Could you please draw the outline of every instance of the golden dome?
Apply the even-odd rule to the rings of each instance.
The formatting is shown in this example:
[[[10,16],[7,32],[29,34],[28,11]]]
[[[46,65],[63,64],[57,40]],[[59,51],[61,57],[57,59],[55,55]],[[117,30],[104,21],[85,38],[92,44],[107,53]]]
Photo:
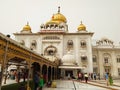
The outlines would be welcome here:
[[[50,21],[45,24],[51,24],[55,23],[56,24],[60,24],[62,22],[66,23],[67,21],[65,17],[65,16],[60,13],[60,7],[58,7],[58,13],[53,15]]]
[[[28,24],[24,26],[23,29],[24,31],[28,31],[31,30],[31,26],[30,28],[28,21],[27,23]]]
[[[82,20],[81,23],[78,27],[78,31],[85,30],[86,30],[86,26],[82,24]]]
[[[64,22],[65,24],[67,21],[65,17],[65,16],[60,13],[58,13],[54,15],[53,14],[52,21]]]

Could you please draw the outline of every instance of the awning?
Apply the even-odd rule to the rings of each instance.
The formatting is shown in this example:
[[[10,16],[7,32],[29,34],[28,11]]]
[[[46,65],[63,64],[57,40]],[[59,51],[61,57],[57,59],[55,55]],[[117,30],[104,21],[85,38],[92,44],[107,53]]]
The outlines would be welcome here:
[[[85,67],[75,66],[60,66],[57,68],[66,69],[85,69]]]

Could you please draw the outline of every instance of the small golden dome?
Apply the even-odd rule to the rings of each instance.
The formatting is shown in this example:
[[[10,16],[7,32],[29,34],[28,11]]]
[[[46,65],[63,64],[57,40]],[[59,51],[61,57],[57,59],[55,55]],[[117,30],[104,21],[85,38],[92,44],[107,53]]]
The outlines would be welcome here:
[[[60,13],[60,7],[58,7],[58,13],[53,15],[50,21],[49,21],[45,24],[59,24],[63,22],[66,23],[67,21],[65,17],[65,16]]]
[[[28,31],[31,30],[31,26],[30,28],[28,21],[27,23],[28,24],[24,26],[23,29],[24,31]]]
[[[86,30],[86,26],[82,24],[82,20],[81,23],[78,27],[78,31],[85,30]]]

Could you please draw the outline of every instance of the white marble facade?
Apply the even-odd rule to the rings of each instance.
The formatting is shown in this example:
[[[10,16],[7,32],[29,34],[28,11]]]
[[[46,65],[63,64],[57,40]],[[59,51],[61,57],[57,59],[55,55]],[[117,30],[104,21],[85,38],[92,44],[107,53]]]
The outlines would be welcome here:
[[[38,53],[38,54],[42,55],[50,60],[54,61],[55,58],[59,58],[57,59],[61,60],[61,66],[65,66],[64,63],[69,61],[65,61],[65,62],[62,60],[64,56],[67,58],[65,59],[69,59],[65,55],[69,52],[74,56],[74,61],[72,60],[70,61],[71,63],[71,65],[67,65],[69,70],[70,68],[68,67],[76,66],[77,68],[76,70],[79,68],[77,67],[82,67],[78,69],[80,69],[85,72],[91,73],[96,72],[94,73],[99,73],[101,77],[104,77],[105,72],[109,72],[115,77],[120,77],[120,47],[115,46],[113,41],[110,40],[106,38],[102,38],[101,40],[96,41],[96,43],[94,46],[92,43],[92,37],[94,33],[87,30],[86,29],[85,25],[81,24],[83,23],[81,22],[77,29],[73,33],[69,32],[66,18],[65,17],[65,16],[60,13],[60,8],[58,8],[58,13],[57,13],[52,16],[51,20],[46,23],[41,25],[40,27],[40,31],[36,33],[32,33],[31,27],[30,27],[28,23],[23,28],[20,33],[14,33],[16,41],[17,41],[23,45],[27,46],[29,48],[34,48],[32,49]],[[63,72],[67,69],[61,68],[62,69],[62,73]],[[75,71],[74,70],[73,74],[75,73],[78,71]],[[73,70],[76,68],[72,69],[70,70]]]

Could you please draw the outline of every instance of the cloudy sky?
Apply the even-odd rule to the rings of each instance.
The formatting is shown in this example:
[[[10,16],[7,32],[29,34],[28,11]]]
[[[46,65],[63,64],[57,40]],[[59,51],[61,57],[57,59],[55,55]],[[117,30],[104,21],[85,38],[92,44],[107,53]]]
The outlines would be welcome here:
[[[92,39],[100,39],[104,37],[108,38],[116,42],[120,42],[119,35],[120,37],[120,0],[0,0],[0,32],[6,35],[6,34],[10,34],[14,40],[14,36],[13,33],[19,32],[22,30],[23,26],[25,26],[28,20],[30,26],[31,26],[33,32],[35,33],[40,31],[40,25],[43,23],[45,23],[50,20],[53,14],[57,13],[58,7],[58,6],[62,7],[60,8],[61,10],[60,11],[67,19],[67,23],[69,28],[69,32],[76,32],[78,27],[80,23],[81,20],[86,27],[87,27],[87,31],[94,32],[94,35]]]

